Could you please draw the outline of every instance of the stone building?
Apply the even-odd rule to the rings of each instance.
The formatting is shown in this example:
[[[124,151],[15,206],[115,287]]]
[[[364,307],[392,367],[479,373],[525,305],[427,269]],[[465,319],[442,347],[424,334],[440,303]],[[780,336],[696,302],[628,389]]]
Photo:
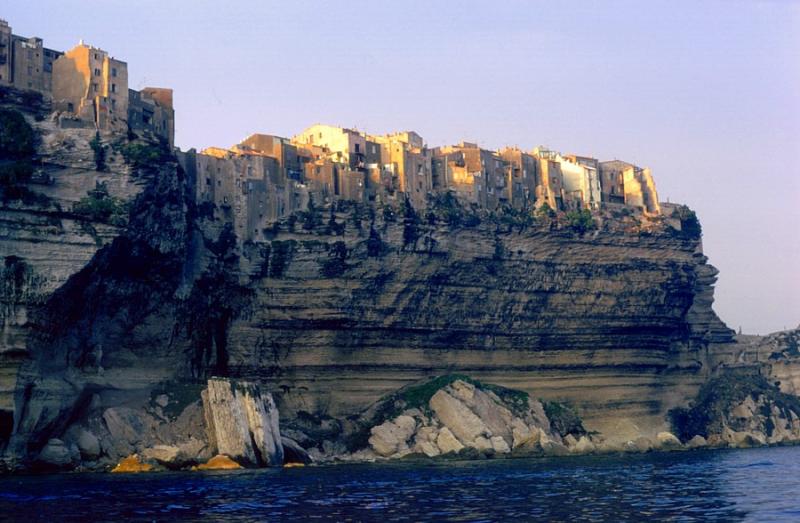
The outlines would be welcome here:
[[[510,204],[509,192],[507,187],[506,172],[502,158],[495,152],[479,148],[476,143],[462,142],[455,146],[447,146],[434,149],[432,162],[434,175],[443,190],[451,191],[463,202],[473,204],[486,209],[493,210],[505,204]]]
[[[370,140],[380,145],[380,164],[367,163],[371,170],[369,179],[379,190],[380,195],[388,199],[394,198],[396,192],[408,197],[413,206],[418,209],[422,209],[427,205],[428,196],[433,190],[432,168],[430,151],[425,147],[422,137],[413,131],[408,131],[380,136],[371,136]]]
[[[12,86],[19,89],[38,91],[48,99],[51,95],[52,90],[53,62],[63,53],[44,47],[42,38],[32,37],[25,37],[13,34],[12,29],[7,21],[0,19],[0,85]]]
[[[649,168],[642,168],[630,163],[619,160],[599,162],[602,193],[605,201],[611,203],[622,204],[639,209],[648,214],[657,215],[661,212],[654,180]]]
[[[541,184],[537,168],[537,159],[515,147],[506,147],[498,152],[504,163],[506,174],[508,196],[512,206],[516,209],[525,209],[534,206],[537,192],[536,188]]]
[[[564,200],[563,193],[563,178],[558,153],[547,149],[543,147],[538,147],[532,151],[532,155],[538,160],[537,172],[541,177],[540,182],[537,186],[537,192],[536,196],[537,206],[547,204],[551,209],[558,210],[562,209]]]
[[[127,128],[129,94],[127,64],[108,55],[106,51],[81,43],[65,53],[53,62],[53,90],[52,95],[55,109],[73,116],[82,121],[92,123],[98,129],[107,131],[126,132]]]
[[[174,147],[174,130],[175,120],[173,102],[173,89],[163,88],[147,87],[139,91],[128,89],[128,111],[127,122],[130,130],[136,133],[144,133],[163,140],[169,144],[170,148]]]
[[[599,209],[602,200],[600,182],[598,171],[599,164],[596,159],[573,155],[559,156],[565,200],[569,207]]]

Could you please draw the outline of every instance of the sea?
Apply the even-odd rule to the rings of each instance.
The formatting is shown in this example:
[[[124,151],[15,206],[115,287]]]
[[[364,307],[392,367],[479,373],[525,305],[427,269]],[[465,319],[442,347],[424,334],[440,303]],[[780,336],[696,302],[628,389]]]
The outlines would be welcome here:
[[[0,482],[0,521],[214,521],[237,522],[277,521],[478,522],[513,521],[721,521],[800,521],[800,447],[776,447],[770,448],[532,459],[502,459],[471,461],[414,461],[373,464],[352,464],[222,472],[179,472],[120,475],[79,473],[1,477]]]

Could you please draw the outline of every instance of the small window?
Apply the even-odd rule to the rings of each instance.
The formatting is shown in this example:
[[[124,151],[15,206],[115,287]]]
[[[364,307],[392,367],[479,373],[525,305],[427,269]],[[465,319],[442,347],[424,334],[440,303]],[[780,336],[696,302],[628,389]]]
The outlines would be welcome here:
[[[116,84],[112,83],[111,86],[111,91],[112,93],[116,93]]]
[[[116,68],[112,68],[112,77],[116,77],[117,75],[117,70]]]
[[[94,82],[93,87],[94,92],[98,92],[99,91],[99,87],[97,83],[95,83]]]
[[[95,68],[94,71],[94,75],[96,76],[100,76],[101,74],[101,72],[99,68]]]
[[[69,112],[74,112],[74,104],[72,102],[68,102],[67,107]]]

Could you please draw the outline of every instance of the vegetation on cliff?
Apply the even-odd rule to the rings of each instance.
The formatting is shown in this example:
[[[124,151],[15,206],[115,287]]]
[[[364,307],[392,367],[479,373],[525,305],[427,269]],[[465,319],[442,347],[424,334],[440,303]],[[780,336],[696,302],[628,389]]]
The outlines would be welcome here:
[[[110,195],[106,184],[98,182],[93,190],[87,191],[87,195],[73,205],[73,212],[82,216],[90,220],[109,224],[117,226],[125,226],[128,222],[128,218],[129,206],[128,202]]]
[[[668,414],[675,434],[684,442],[697,435],[707,438],[712,435],[720,435],[725,427],[733,409],[749,397],[754,398],[764,397],[768,404],[774,405],[789,419],[791,411],[800,416],[800,398],[782,392],[762,376],[757,374],[741,372],[730,372],[711,379],[702,387],[689,407],[681,407],[673,409]],[[766,426],[766,432],[771,432],[770,428]]]
[[[30,182],[34,172],[33,161],[36,155],[36,147],[38,140],[38,135],[31,125],[27,122],[22,113],[14,109],[0,108],[0,202],[20,201],[26,204],[32,205],[49,206],[51,200],[43,195],[28,188],[26,184]]]

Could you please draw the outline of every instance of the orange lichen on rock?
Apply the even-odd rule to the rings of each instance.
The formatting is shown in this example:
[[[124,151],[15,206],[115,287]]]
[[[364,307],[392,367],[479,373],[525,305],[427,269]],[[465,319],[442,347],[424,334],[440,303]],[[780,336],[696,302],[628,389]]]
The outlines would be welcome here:
[[[127,473],[148,472],[153,470],[153,466],[147,463],[140,462],[138,455],[134,454],[123,459],[111,472],[114,473]]]
[[[304,467],[305,465],[304,463],[296,462],[290,462],[283,464],[283,468],[287,468]]]
[[[242,469],[241,465],[234,461],[229,457],[225,455],[216,455],[205,463],[192,468],[195,470],[227,470]]]

